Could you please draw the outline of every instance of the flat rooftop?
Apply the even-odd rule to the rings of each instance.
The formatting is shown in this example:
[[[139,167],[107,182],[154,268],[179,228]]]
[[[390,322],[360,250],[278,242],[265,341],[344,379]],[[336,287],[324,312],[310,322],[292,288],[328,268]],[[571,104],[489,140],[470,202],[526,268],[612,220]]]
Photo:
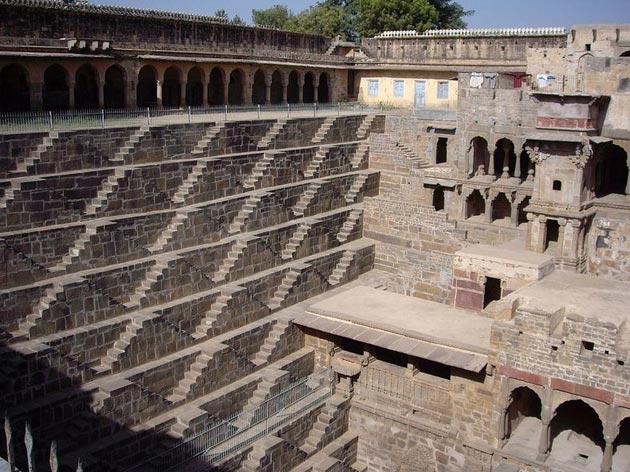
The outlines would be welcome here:
[[[523,307],[552,313],[566,307],[568,313],[574,313],[587,318],[594,318],[600,321],[613,323],[618,326],[630,316],[630,283],[616,281],[590,275],[556,271],[543,279],[520,289],[508,296],[505,300],[516,299],[522,299]]]
[[[477,372],[485,367],[490,346],[490,332],[493,320],[470,312],[438,303],[363,286],[356,286],[308,307],[304,313],[295,320],[296,324],[406,354]]]

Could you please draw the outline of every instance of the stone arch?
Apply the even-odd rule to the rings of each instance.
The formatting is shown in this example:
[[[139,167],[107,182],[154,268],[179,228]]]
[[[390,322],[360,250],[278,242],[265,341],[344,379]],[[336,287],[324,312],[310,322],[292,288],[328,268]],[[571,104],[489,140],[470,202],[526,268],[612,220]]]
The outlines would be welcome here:
[[[488,143],[486,139],[479,136],[475,136],[471,141],[472,163],[472,167],[471,172],[476,174],[479,170],[479,167],[483,165],[485,169],[485,172],[487,172],[487,167],[489,160],[489,156]]]
[[[199,107],[203,105],[204,85],[205,75],[202,69],[194,65],[189,71],[188,70],[186,88],[186,106]]]
[[[180,69],[174,66],[169,66],[164,73],[164,78],[162,86],[162,105],[165,107],[181,107],[181,73]]]
[[[126,72],[121,66],[114,64],[107,69],[105,73],[104,96],[104,108],[124,108],[126,105]]]
[[[281,72],[277,70],[273,72],[271,79],[272,79],[271,84],[271,104],[281,104],[283,100],[283,80]]]
[[[536,443],[542,430],[542,423],[541,419],[542,411],[542,402],[540,396],[532,388],[524,386],[520,386],[511,391],[509,402],[505,415],[505,439],[511,439],[515,442],[527,441],[528,436],[532,436]],[[538,447],[535,443],[533,447]]]
[[[156,69],[150,65],[145,65],[140,70],[138,74],[137,89],[137,103],[138,107],[153,107],[157,105],[157,77],[158,77]]]
[[[0,72],[0,111],[5,112],[21,112],[30,110],[30,92],[29,85],[30,83],[28,71],[21,65],[14,63],[2,68]]]
[[[445,195],[444,188],[438,184],[435,188],[433,192],[432,199],[432,204],[436,212],[437,211],[444,210],[445,206]]]
[[[299,103],[299,73],[294,70],[289,73],[288,79],[287,98],[288,103]]]
[[[330,93],[329,86],[330,80],[329,76],[326,72],[322,72],[320,75],[317,94],[319,103],[326,103],[330,102]]]
[[[620,54],[620,57],[630,57],[630,50],[626,51]]]
[[[99,92],[98,75],[95,69],[89,64],[84,64],[78,68],[75,74],[75,89],[74,87],[75,105],[75,109],[97,109],[99,106]]]
[[[581,462],[587,470],[592,466],[601,464],[605,445],[603,433],[603,424],[596,410],[587,403],[581,400],[569,400],[560,404],[556,409],[549,426],[550,430],[550,453],[548,458],[552,461],[557,460],[563,462],[567,461],[566,455],[568,450],[575,454],[575,460]]]
[[[234,69],[230,74],[228,96],[228,103],[231,105],[242,105],[244,101],[244,73],[239,69]]]
[[[313,73],[309,71],[304,75],[303,98],[303,103],[313,103],[315,99],[314,77]]]
[[[576,91],[584,91],[585,87],[585,80],[586,62],[588,59],[593,57],[593,54],[588,53],[581,56],[578,60],[577,66],[576,83]]]
[[[500,175],[504,174],[504,170],[507,166],[507,173],[510,177],[515,175],[516,161],[515,147],[512,141],[507,138],[501,138],[496,143],[494,153],[493,152],[495,174]]]
[[[478,189],[474,189],[468,196],[466,200],[466,218],[470,218],[476,216],[485,214],[485,209],[486,203],[481,193]]]
[[[619,424],[619,428],[618,433],[613,443],[613,451],[612,472],[620,472],[624,470],[623,468],[630,462],[630,417],[625,417]]]
[[[44,73],[44,84],[42,94],[44,108],[47,110],[64,110],[70,108],[70,101],[68,81],[68,73],[65,68],[58,64],[53,64],[46,69]]]
[[[608,144],[601,153],[601,158],[596,165],[595,170],[595,193],[597,197],[602,197],[609,194],[625,194],[626,187],[628,179],[628,157],[626,151],[618,145],[612,144]]]
[[[254,105],[265,104],[266,102],[266,80],[264,70],[258,69],[255,73],[253,78],[252,89],[252,102]]]
[[[214,67],[211,71],[209,77],[208,92],[208,102],[210,106],[224,105],[225,97],[225,73],[223,69],[219,67]]]
[[[511,205],[510,200],[504,192],[498,193],[492,203],[492,211],[491,220],[494,221],[506,219],[510,219],[511,215]]]

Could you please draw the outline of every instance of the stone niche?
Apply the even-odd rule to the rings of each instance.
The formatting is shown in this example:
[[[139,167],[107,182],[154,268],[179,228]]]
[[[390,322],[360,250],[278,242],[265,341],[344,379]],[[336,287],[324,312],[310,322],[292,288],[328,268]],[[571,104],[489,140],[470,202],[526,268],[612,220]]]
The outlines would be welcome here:
[[[538,104],[536,126],[540,129],[546,129],[576,131],[591,133],[597,133],[605,116],[610,97],[578,93],[535,92],[531,94],[532,100]]]

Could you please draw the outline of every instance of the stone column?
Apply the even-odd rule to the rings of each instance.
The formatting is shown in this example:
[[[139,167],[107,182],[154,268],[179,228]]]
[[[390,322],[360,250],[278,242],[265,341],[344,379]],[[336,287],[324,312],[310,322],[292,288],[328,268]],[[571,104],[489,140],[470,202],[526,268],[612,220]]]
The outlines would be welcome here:
[[[202,105],[203,107],[207,107],[209,106],[208,95],[208,91],[210,83],[210,82],[209,74],[205,79],[202,84],[203,88],[202,93]]]
[[[516,178],[521,178],[521,153],[516,153],[515,151],[516,159],[515,165],[514,176]]]
[[[580,229],[581,224],[580,220],[570,220],[569,222],[571,226],[571,244],[569,257],[577,259],[578,251],[579,227]],[[566,227],[565,229],[565,236],[566,234]]]
[[[627,179],[625,190],[625,194],[628,195],[630,195],[630,160],[627,164],[629,169],[629,175]]]
[[[43,109],[43,82],[31,82],[29,88],[30,102],[30,106],[31,110],[35,111]]]
[[[548,456],[551,447],[550,440],[550,425],[552,417],[551,400],[551,396],[548,391],[543,400],[544,404],[541,412],[542,428],[539,440],[537,460],[541,462],[544,462]]]
[[[265,78],[266,96],[265,104],[270,105],[271,103],[271,95],[272,81],[273,79],[271,74],[265,74]]]
[[[187,89],[187,81],[182,81],[180,88],[180,107],[186,107]]]
[[[282,75],[282,105],[287,105],[288,103],[288,76],[284,75]]]
[[[567,223],[567,219],[565,218],[560,218],[558,219],[559,229],[558,246],[557,251],[557,256],[562,257],[564,252],[564,247],[565,231]]]
[[[613,443],[614,439],[606,438],[605,441],[605,446],[601,468],[601,472],[610,472],[612,468],[613,450],[614,452]]]
[[[224,105],[228,105],[229,103],[229,76],[230,75],[226,74],[226,79],[224,83],[223,97],[223,101]]]
[[[488,148],[488,150],[487,151],[489,156],[488,169],[488,175],[493,176],[495,175],[495,168],[494,157],[494,153],[490,153]]]
[[[547,218],[544,216],[539,216],[539,221],[538,240],[536,248],[536,252],[543,253],[545,246],[547,234]]]
[[[508,178],[509,176],[509,166],[510,148],[508,144],[504,142],[502,148],[504,155],[502,173],[502,178]]]
[[[485,200],[486,205],[485,206],[485,222],[487,223],[491,223],[492,221],[492,206],[493,200],[491,195],[489,195]]]
[[[305,82],[303,76],[302,76],[298,78],[298,101],[299,105],[304,103],[303,98],[304,86]]]
[[[252,98],[253,90],[253,78],[249,74],[245,74],[243,87],[244,93],[243,100],[243,104],[250,106],[253,104]]]
[[[105,107],[104,99],[104,95],[105,81],[99,81],[98,88],[98,107],[102,109]]]
[[[74,109],[75,107],[75,82],[69,82],[68,84],[69,104],[69,109]]]
[[[157,106],[160,107],[162,106],[162,81],[158,79],[156,82],[156,92],[157,102]]]
[[[319,102],[319,89],[318,91],[319,83],[319,75],[314,75],[313,85],[314,91],[314,102],[317,103]]]
[[[515,200],[515,201],[511,203],[511,220],[512,224],[516,227],[518,226],[518,207],[520,202],[519,202]]]

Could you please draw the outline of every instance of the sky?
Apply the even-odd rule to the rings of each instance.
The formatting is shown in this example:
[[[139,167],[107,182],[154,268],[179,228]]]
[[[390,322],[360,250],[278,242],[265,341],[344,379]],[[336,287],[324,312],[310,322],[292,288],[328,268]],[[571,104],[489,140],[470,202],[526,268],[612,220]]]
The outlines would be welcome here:
[[[458,1],[466,10],[475,10],[475,14],[467,18],[468,28],[562,26],[568,27],[580,23],[630,23],[630,0],[462,0]],[[175,2],[168,0],[92,0],[93,3],[99,3],[121,5],[211,15],[218,9],[225,9],[230,16],[238,15],[246,21],[251,23],[251,9],[266,8],[278,3],[288,5],[292,11],[297,12],[316,3],[315,0],[242,0],[231,1],[225,0],[179,0]]]

